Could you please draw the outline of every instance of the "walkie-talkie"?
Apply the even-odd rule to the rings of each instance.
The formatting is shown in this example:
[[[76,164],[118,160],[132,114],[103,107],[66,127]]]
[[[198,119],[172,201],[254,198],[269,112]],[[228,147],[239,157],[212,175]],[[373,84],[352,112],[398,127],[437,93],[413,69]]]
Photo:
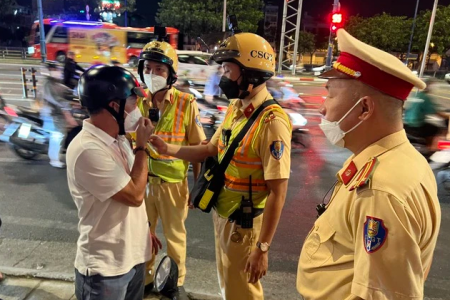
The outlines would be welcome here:
[[[149,111],[149,118],[152,122],[156,122],[155,123],[159,121],[160,116],[159,115],[159,109],[157,108],[150,108]]]
[[[253,212],[252,191],[252,184],[251,175],[249,178],[249,198],[247,199],[246,200],[244,196],[242,196],[241,209],[241,227],[245,229],[253,228]]]

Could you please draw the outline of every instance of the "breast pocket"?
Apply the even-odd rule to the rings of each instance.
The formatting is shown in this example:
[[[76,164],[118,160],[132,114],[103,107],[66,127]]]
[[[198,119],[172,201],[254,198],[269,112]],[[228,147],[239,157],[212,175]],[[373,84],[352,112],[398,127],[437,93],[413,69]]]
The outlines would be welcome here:
[[[303,248],[304,253],[307,260],[309,260],[310,267],[316,267],[321,266],[324,264],[332,257],[334,249],[334,243],[332,238],[336,232],[334,228],[330,225],[328,221],[322,218],[317,220],[314,226],[309,235],[306,239]]]

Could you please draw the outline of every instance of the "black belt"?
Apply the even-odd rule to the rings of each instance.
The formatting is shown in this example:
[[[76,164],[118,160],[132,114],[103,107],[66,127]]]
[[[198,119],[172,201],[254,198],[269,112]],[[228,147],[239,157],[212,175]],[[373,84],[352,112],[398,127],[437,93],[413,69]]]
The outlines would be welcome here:
[[[236,222],[237,225],[241,225],[241,216],[242,210],[239,208],[229,216],[229,222]],[[264,211],[264,209],[260,208],[253,208],[253,218],[255,218],[262,214]]]

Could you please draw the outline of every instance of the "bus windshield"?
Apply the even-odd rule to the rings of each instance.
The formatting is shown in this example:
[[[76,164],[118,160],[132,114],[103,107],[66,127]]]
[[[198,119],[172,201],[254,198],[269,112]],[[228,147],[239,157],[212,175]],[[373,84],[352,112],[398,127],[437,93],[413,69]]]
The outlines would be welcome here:
[[[141,49],[148,43],[156,38],[154,34],[153,33],[139,32],[127,32],[128,47]]]
[[[40,44],[40,27],[38,23],[36,26],[35,35],[34,44]],[[48,25],[44,24],[44,31],[46,37],[52,26],[53,25]]]

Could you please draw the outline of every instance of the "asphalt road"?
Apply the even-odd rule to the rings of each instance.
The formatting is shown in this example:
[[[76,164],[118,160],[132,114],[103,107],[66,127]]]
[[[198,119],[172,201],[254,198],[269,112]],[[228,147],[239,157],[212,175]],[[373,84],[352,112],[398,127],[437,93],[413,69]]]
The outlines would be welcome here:
[[[72,264],[78,233],[76,228],[78,220],[76,208],[68,191],[65,171],[53,168],[49,165],[46,156],[34,161],[25,161],[15,156],[6,144],[0,144],[0,215],[3,221],[3,225],[0,231],[0,266],[39,269],[62,272],[72,272]],[[298,149],[293,151],[292,156],[291,176],[286,202],[278,229],[270,251],[269,274],[263,282],[267,299],[299,299],[294,286],[299,254],[304,239],[316,218],[315,207],[322,199],[335,180],[335,175],[346,158],[350,155],[348,151],[330,146],[316,125],[321,121],[316,110],[326,92],[323,83],[296,83],[295,88],[302,93],[308,108],[304,113],[308,119],[312,137],[311,148],[306,150]],[[214,241],[211,215],[191,210],[186,223],[188,231],[188,254],[186,287],[198,291],[217,295],[218,291],[215,268]],[[426,285],[426,296],[430,299],[450,299],[450,222],[450,203],[448,195],[441,197],[442,213],[442,226],[433,266]],[[157,232],[162,236],[160,227]],[[0,74],[0,82],[4,78]]]

